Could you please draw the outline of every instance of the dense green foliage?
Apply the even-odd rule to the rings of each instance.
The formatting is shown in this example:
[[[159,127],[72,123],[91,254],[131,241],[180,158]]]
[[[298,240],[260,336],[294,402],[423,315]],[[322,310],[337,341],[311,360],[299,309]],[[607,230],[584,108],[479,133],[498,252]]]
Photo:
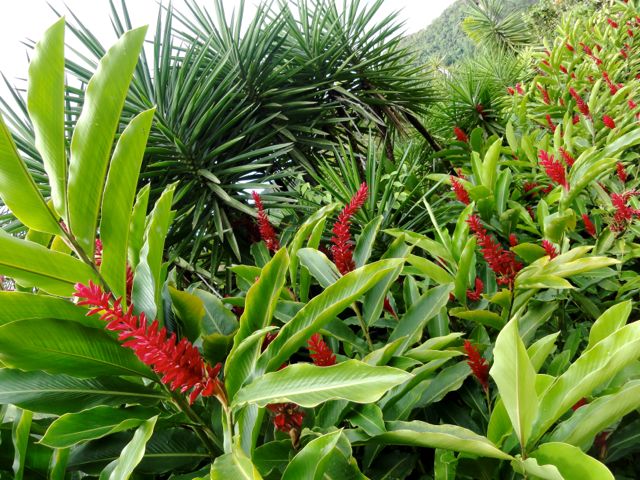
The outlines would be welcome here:
[[[587,14],[580,8],[568,12],[548,42],[526,49],[498,40],[478,24],[477,38],[499,66],[477,57],[430,85],[440,96],[410,110],[396,87],[425,88],[419,71],[400,63],[402,50],[377,48],[396,32],[393,21],[371,48],[373,65],[343,52],[344,26],[365,25],[368,9],[339,12],[332,1],[300,3],[312,13],[239,33],[239,27],[220,26],[177,49],[166,27],[155,41],[155,62],[140,61],[146,30],[116,23],[123,35],[90,69],[65,61],[66,19],[58,19],[34,48],[23,112],[0,119],[0,198],[15,220],[0,231],[0,273],[7,288],[0,296],[0,478],[70,480],[161,480],[440,479],[629,480],[639,477],[640,371],[639,273],[640,93],[640,3],[621,0]],[[167,107],[185,101],[173,114],[202,105],[204,117],[235,110],[198,98],[200,67],[215,85],[217,66],[234,80],[270,64],[253,50],[267,30],[284,42],[293,29],[318,48],[295,57],[328,58],[348,66],[331,70],[352,80],[351,90],[339,90],[355,112],[383,111],[377,119],[329,110],[318,114],[336,127],[331,145],[313,152],[313,165],[274,161],[272,148],[283,148],[277,132],[247,171],[263,164],[277,176],[246,183],[230,176],[226,187],[254,200],[235,207],[255,214],[259,238],[237,246],[239,261],[214,262],[210,257],[231,245],[198,242],[220,232],[217,225],[194,227],[186,213],[220,194],[214,187],[189,198],[178,160],[149,165],[150,156],[193,147],[178,141],[157,151],[161,133],[168,144]],[[229,147],[225,138],[245,139],[231,121],[226,134],[210,140],[213,166]],[[186,223],[192,226],[191,258],[176,260]],[[71,101],[65,67],[88,80]],[[156,109],[145,94],[185,82],[193,90],[159,94]],[[211,46],[230,43],[239,73]],[[176,72],[168,85],[158,81],[157,61]],[[423,118],[438,133],[433,145],[424,145]],[[292,201],[263,203],[257,188]],[[286,98],[287,105],[262,105],[289,112],[306,106]],[[295,137],[284,156],[308,143]],[[363,88],[370,77],[389,90]],[[144,173],[163,166],[169,179]],[[211,171],[203,176],[220,189],[221,180]],[[203,26],[210,25],[204,9],[195,11]],[[243,99],[225,82],[230,100]],[[257,118],[251,108],[237,122]],[[159,22],[168,28],[171,10]]]

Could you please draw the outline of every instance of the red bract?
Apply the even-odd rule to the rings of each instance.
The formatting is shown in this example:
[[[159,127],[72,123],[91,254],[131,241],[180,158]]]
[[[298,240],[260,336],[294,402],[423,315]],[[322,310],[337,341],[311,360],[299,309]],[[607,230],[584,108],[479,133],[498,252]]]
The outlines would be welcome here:
[[[75,285],[75,296],[80,300],[77,304],[91,307],[87,315],[100,315],[101,320],[109,322],[106,326],[107,330],[118,332],[118,340],[124,341],[123,346],[131,349],[142,362],[151,367],[161,378],[161,382],[173,390],[179,390],[184,393],[190,390],[189,402],[193,403],[198,396],[214,396],[226,405],[226,396],[223,385],[218,377],[221,367],[219,362],[214,368],[205,363],[196,347],[185,338],[178,341],[175,332],[170,335],[164,327],[160,328],[156,319],[149,326],[145,314],[133,315],[133,304],[125,311],[122,307],[122,298],[118,298],[111,302],[112,294],[104,292],[101,288],[90,281],[88,286],[79,283]]]
[[[632,99],[629,99],[628,101],[628,105],[630,109],[635,109],[637,107],[637,103]]]
[[[579,115],[575,114],[572,120],[573,125],[575,125],[580,122],[580,118]]]
[[[618,24],[618,23],[609,18],[607,18],[607,23],[615,29],[617,29],[619,25]]]
[[[260,195],[254,190],[252,194],[258,213],[258,224],[261,238],[265,243],[268,249],[275,252],[281,247],[275,231],[272,226],[266,213]]]
[[[614,119],[607,115],[603,115],[602,119],[605,126],[611,129],[615,128],[616,125]]]
[[[572,167],[574,165],[575,161],[575,160],[572,156],[567,150],[560,146],[559,150],[564,160],[568,167]]]
[[[586,103],[573,87],[570,87],[569,92],[576,102],[578,108],[580,112],[584,115],[588,117],[590,116],[590,113],[588,105]]]
[[[542,246],[547,254],[550,258],[550,259],[554,259],[558,254],[558,253],[555,247],[552,243],[547,240],[543,240],[542,242]]]
[[[548,91],[543,87],[539,84],[536,85],[542,96],[543,102],[548,105],[550,104],[550,99]]]
[[[352,248],[353,244],[350,232],[351,217],[360,209],[366,200],[368,193],[367,185],[363,182],[357,192],[351,199],[349,204],[345,206],[334,225],[332,230],[334,235],[331,239],[332,245],[331,250],[334,262],[339,270],[343,275],[353,270],[355,267],[352,256]]]
[[[515,93],[515,92],[514,88],[510,87],[507,87],[507,93],[510,95],[514,95]]]
[[[575,50],[573,46],[571,44],[567,42],[566,44],[565,42],[565,46],[570,52],[574,52]]]
[[[467,362],[473,374],[480,383],[485,393],[489,388],[489,370],[490,368],[485,358],[482,357],[477,349],[473,346],[469,340],[465,340],[464,345],[464,349],[468,357]]]
[[[582,218],[585,228],[585,229],[592,237],[596,237],[596,230],[594,225],[587,214],[582,214]]]
[[[528,181],[523,183],[523,189],[525,194],[529,194],[534,188],[538,187],[538,183],[536,182],[530,182]]]
[[[628,200],[633,196],[638,195],[638,192],[633,191],[629,191],[622,194],[611,193],[611,200],[616,211],[615,212],[610,228],[613,231],[619,232],[624,230],[629,222],[636,216],[640,216],[640,210],[632,208],[627,205]]]
[[[511,247],[517,246],[518,244],[518,240],[517,236],[513,233],[512,232],[509,236],[509,243]]]
[[[483,292],[484,285],[482,281],[479,277],[476,277],[475,282],[475,290],[467,290],[466,293],[467,298],[472,301],[479,301]]]
[[[603,77],[605,80],[607,84],[610,91],[611,95],[615,95],[618,91],[618,87],[612,82],[607,72],[603,72]]]
[[[470,199],[468,193],[463,186],[460,181],[453,176],[450,176],[450,180],[452,185],[452,190],[454,191],[455,195],[458,200],[466,205],[470,204]]]
[[[315,332],[310,338],[307,343],[313,363],[318,366],[330,366],[336,364],[336,357],[332,350],[324,341],[321,335]]]
[[[621,162],[617,162],[616,167],[617,175],[621,182],[625,183],[627,181],[628,175],[625,170],[624,166]]]
[[[454,133],[458,141],[463,142],[468,142],[468,137],[466,133],[460,128],[456,125],[454,128]]]
[[[520,83],[516,83],[515,87],[518,94],[523,95],[525,94],[524,90],[521,85]]]
[[[304,419],[304,413],[296,403],[279,403],[277,404],[271,404],[266,406],[266,408],[275,414],[274,421],[274,426],[281,432],[288,433],[293,429],[300,430]]]
[[[552,134],[553,132],[554,134],[557,127],[553,122],[551,117],[550,114],[546,114],[546,117],[545,117],[550,130],[551,130]]]
[[[556,161],[553,155],[549,155],[545,150],[539,150],[539,163],[543,168],[548,177],[557,184],[561,185],[568,190],[569,186],[566,179],[566,172],[564,166],[560,161]]]
[[[509,250],[505,250],[500,244],[494,241],[492,237],[488,235],[477,215],[471,215],[467,221],[472,231],[476,237],[482,253],[487,263],[491,269],[496,275],[497,283],[501,285],[507,285],[512,289],[516,274],[522,269],[522,264],[515,259],[515,254]]]
[[[389,313],[395,318],[397,319],[398,318],[397,314],[393,308],[388,298],[385,297],[383,305],[383,309]]]

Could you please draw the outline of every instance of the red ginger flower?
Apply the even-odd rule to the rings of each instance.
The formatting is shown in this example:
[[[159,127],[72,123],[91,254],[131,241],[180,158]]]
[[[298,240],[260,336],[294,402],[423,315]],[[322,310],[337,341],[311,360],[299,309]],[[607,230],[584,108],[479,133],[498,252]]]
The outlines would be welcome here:
[[[559,69],[562,73],[567,74],[568,72],[568,70],[561,64],[560,66],[559,64]]]
[[[570,52],[574,52],[575,51],[574,47],[569,43],[567,42],[566,41],[565,46]]]
[[[126,272],[126,295],[127,303],[131,303],[131,295],[133,284],[134,277],[134,273],[130,265],[127,263]],[[96,238],[95,243],[94,259],[94,263],[96,267],[100,267],[102,262],[103,249],[103,245],[100,238]]]
[[[459,201],[467,205],[470,203],[470,199],[468,193],[460,181],[453,176],[450,176],[451,185],[457,199]]]
[[[467,135],[462,129],[455,125],[454,129],[454,133],[458,141],[467,143],[469,139]]]
[[[570,87],[569,92],[570,94],[575,100],[578,108],[582,114],[588,117],[590,116],[590,113],[588,105],[586,103],[573,87]]]
[[[304,413],[296,403],[278,403],[276,404],[270,404],[265,407],[275,414],[274,420],[274,424],[277,429],[278,430],[288,434],[291,430],[300,430],[304,419]]]
[[[473,346],[469,340],[465,340],[464,345],[464,349],[468,357],[467,363],[471,369],[473,374],[480,383],[484,391],[487,392],[489,388],[489,370],[490,368],[485,358],[483,358],[477,348]]]
[[[603,72],[603,77],[605,80],[607,84],[610,91],[611,95],[615,95],[616,94],[618,90],[618,86],[614,83],[612,81],[609,76],[607,72]]]
[[[514,88],[510,87],[507,87],[507,93],[512,96],[515,95],[515,91]]]
[[[539,150],[539,163],[544,169],[548,177],[554,182],[562,186],[568,190],[569,186],[566,179],[566,172],[563,165],[560,161],[556,161],[553,155],[549,155],[545,150]]]
[[[280,247],[279,241],[275,232],[264,209],[260,194],[253,190],[252,194],[258,213],[258,223],[260,235],[269,250],[274,252],[278,250]]]
[[[602,119],[605,126],[606,126],[611,129],[614,129],[616,125],[614,119],[607,115],[603,115]]]
[[[466,294],[467,298],[472,301],[479,301],[483,292],[484,287],[484,283],[482,281],[479,277],[476,277],[475,282],[475,290],[471,290],[467,289]]]
[[[509,243],[511,247],[517,246],[518,244],[518,240],[517,236],[513,233],[512,232],[509,236]]]
[[[516,274],[522,269],[522,264],[516,260],[513,252],[506,250],[489,235],[482,225],[477,215],[471,215],[467,221],[472,231],[476,237],[482,253],[487,263],[491,269],[496,275],[497,283],[501,285],[507,285],[512,289]]]
[[[75,296],[81,300],[77,304],[91,307],[87,315],[100,315],[101,320],[108,321],[105,329],[119,333],[118,340],[124,341],[123,346],[131,349],[142,362],[151,367],[161,378],[161,382],[173,390],[179,390],[184,393],[190,390],[189,402],[193,403],[199,395],[217,397],[222,403],[226,403],[226,395],[222,384],[218,377],[221,367],[219,362],[214,368],[205,363],[196,347],[185,338],[178,341],[174,332],[169,337],[165,328],[160,328],[157,319],[149,325],[145,314],[133,315],[133,304],[125,311],[122,306],[122,298],[118,298],[113,301],[111,293],[105,293],[101,288],[90,281],[88,286],[79,283],[75,285]]]
[[[586,213],[581,215],[585,228],[585,229],[592,237],[596,237],[596,230],[594,225],[587,214]]]
[[[398,319],[398,316],[390,302],[388,298],[385,297],[383,305],[383,309],[389,313],[396,319]]]
[[[352,248],[353,243],[351,239],[350,228],[351,217],[360,209],[366,200],[368,193],[367,185],[363,182],[356,193],[351,199],[348,205],[346,205],[338,217],[332,231],[334,235],[331,239],[332,244],[331,251],[334,262],[340,272],[344,275],[355,268],[355,264],[352,257],[353,253]]]
[[[520,83],[516,83],[515,87],[518,94],[523,95],[525,94],[525,92]]]
[[[547,254],[550,258],[551,260],[555,258],[558,254],[558,253],[555,247],[552,243],[545,239],[545,240],[542,241],[542,246]]]
[[[632,220],[634,216],[640,216],[640,210],[627,206],[627,201],[633,196],[639,193],[634,191],[629,191],[622,194],[617,194],[615,193],[611,194],[611,200],[613,205],[616,210],[610,228],[613,231],[623,231],[628,223],[628,222]]]
[[[568,167],[572,167],[574,165],[575,161],[575,160],[572,156],[567,150],[560,146],[559,150],[564,160]]]
[[[618,24],[618,23],[613,20],[609,18],[607,18],[607,21],[610,26],[615,29],[617,29],[619,25]]]
[[[627,181],[628,175],[625,170],[624,166],[621,162],[617,162],[616,166],[617,174],[618,178],[624,183]]]
[[[637,107],[637,103],[632,99],[629,99],[628,101],[628,105],[630,109],[635,109]]]
[[[542,96],[543,102],[548,105],[550,104],[550,99],[548,91],[542,86],[542,85],[538,84],[536,86],[540,92]]]
[[[332,350],[325,342],[320,334],[316,333],[311,336],[307,343],[308,348],[311,353],[310,355],[315,365],[320,366],[331,366],[336,364],[336,357]]]
[[[546,117],[545,117],[550,130],[551,130],[552,133],[555,133],[557,127],[553,122],[551,117],[550,114],[546,114]]]

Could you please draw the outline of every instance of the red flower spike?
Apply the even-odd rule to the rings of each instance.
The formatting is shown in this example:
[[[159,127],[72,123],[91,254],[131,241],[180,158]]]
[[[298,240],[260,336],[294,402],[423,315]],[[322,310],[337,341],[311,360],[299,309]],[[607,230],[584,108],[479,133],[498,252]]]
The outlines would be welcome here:
[[[454,133],[458,141],[467,143],[469,139],[467,135],[462,129],[455,125],[454,129]]]
[[[562,65],[560,65],[559,68],[560,71],[565,74],[568,74],[567,68]]]
[[[538,155],[539,159],[539,163],[543,168],[550,179],[557,184],[561,185],[568,190],[569,186],[566,179],[566,172],[564,166],[560,161],[556,161],[553,155],[549,155],[546,151],[540,150]]]
[[[510,87],[507,87],[507,93],[512,96],[515,95],[515,91],[514,88]]]
[[[479,277],[476,277],[475,282],[475,289],[474,291],[467,289],[466,294],[467,298],[472,301],[479,301],[483,292],[484,287],[484,283],[482,281]]]
[[[216,396],[222,403],[226,403],[226,396],[223,385],[218,376],[222,366],[219,362],[214,368],[205,363],[196,347],[185,338],[178,340],[174,332],[169,337],[165,327],[159,328],[159,322],[155,320],[149,324],[144,313],[137,315],[133,315],[133,304],[125,311],[122,306],[122,298],[117,298],[112,302],[112,295],[103,291],[100,287],[90,281],[88,286],[79,283],[75,285],[74,296],[79,299],[78,304],[91,307],[87,315],[100,315],[101,320],[108,322],[105,329],[119,333],[118,338],[123,347],[130,348],[142,362],[151,367],[160,378],[160,381],[174,391],[178,390],[182,393],[190,391],[189,402],[193,403],[199,395],[204,397]]]
[[[626,171],[625,170],[624,166],[621,162],[617,162],[616,167],[617,175],[621,182],[624,183],[627,181],[628,175]]]
[[[536,85],[542,96],[543,102],[548,105],[551,103],[550,100],[549,94],[547,90],[539,84]]]
[[[258,213],[258,220],[257,220],[261,237],[269,250],[275,252],[281,247],[275,231],[270,223],[269,219],[264,209],[260,194],[253,190],[252,194]]]
[[[542,242],[542,246],[547,254],[550,258],[550,260],[554,259],[558,254],[558,253],[555,247],[552,243],[547,240],[543,240]]]
[[[627,204],[628,200],[633,196],[638,195],[638,192],[633,191],[629,191],[622,194],[611,193],[611,200],[616,211],[615,212],[610,228],[612,231],[619,232],[624,230],[629,222],[635,217],[640,215],[640,210],[631,208]]]
[[[574,52],[575,50],[573,46],[571,44],[567,42],[566,44],[565,42],[565,46],[570,52]]]
[[[610,91],[611,95],[615,95],[617,93],[618,89],[617,84],[613,83],[609,76],[607,72],[603,72],[603,77],[605,80],[607,84]]]
[[[567,150],[560,146],[559,150],[563,159],[569,168],[570,168],[574,165],[575,161],[575,160],[572,156]]]
[[[532,193],[532,190],[539,186],[537,182],[532,182],[526,181],[528,182],[524,182],[523,187],[524,193],[527,194],[531,193],[533,195],[535,192]]]
[[[590,114],[589,107],[579,94],[576,91],[573,87],[570,87],[569,92],[576,102],[578,108],[581,113],[589,118]]]
[[[275,414],[273,421],[276,429],[287,434],[292,430],[300,430],[304,419],[304,413],[296,403],[279,403],[277,404],[270,404],[266,406],[267,409]]]
[[[628,101],[628,105],[630,109],[635,109],[637,107],[637,103],[632,99],[629,99]]]
[[[331,239],[332,244],[331,251],[334,262],[341,274],[345,275],[356,267],[352,257],[353,254],[352,249],[353,244],[350,232],[351,217],[360,209],[366,200],[368,193],[367,185],[363,182],[356,193],[351,199],[349,204],[347,204],[339,215],[332,231],[334,235]]]
[[[594,225],[587,214],[586,213],[581,215],[586,230],[588,234],[595,238],[596,236],[596,230]]]
[[[614,129],[616,125],[614,119],[607,115],[603,115],[602,119],[605,126],[611,129]]]
[[[618,23],[609,18],[607,18],[607,21],[610,26],[615,29],[617,29],[619,25],[618,24]]]
[[[575,125],[580,122],[580,116],[576,114],[576,116],[575,114],[572,120],[573,125]]]
[[[497,283],[501,285],[506,285],[512,288],[517,274],[522,268],[522,264],[516,261],[514,252],[506,250],[489,235],[482,225],[477,215],[471,215],[467,221],[471,230],[476,237],[477,242],[486,261],[491,269],[496,275]]]
[[[518,240],[517,236],[513,233],[512,232],[509,236],[509,243],[511,247],[517,246],[518,244]]]
[[[516,83],[515,87],[518,94],[523,95],[525,94],[524,90],[521,85],[520,83]]]
[[[336,364],[336,356],[330,348],[322,338],[321,334],[315,333],[310,338],[307,343],[313,363],[318,366],[331,366]]]
[[[547,124],[552,133],[555,133],[557,127],[553,122],[551,117],[550,114],[546,114],[546,118]]]
[[[487,392],[489,388],[489,370],[490,368],[485,358],[482,357],[477,349],[473,346],[469,340],[465,340],[464,345],[464,349],[468,357],[467,363],[471,369],[473,374],[480,383],[484,391]]]
[[[469,206],[470,200],[468,193],[463,186],[460,181],[453,176],[450,176],[451,185],[457,199],[459,201],[465,204]]]

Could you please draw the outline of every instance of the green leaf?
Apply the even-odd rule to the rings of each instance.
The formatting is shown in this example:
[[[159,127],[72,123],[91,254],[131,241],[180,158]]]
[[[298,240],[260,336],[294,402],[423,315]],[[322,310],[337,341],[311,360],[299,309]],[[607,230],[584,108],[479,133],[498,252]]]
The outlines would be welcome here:
[[[44,295],[35,295],[31,293],[23,292],[0,292],[0,325],[3,325],[17,320],[36,319],[48,319],[53,318],[61,320],[67,320],[102,329],[105,325],[105,322],[94,317],[87,317],[87,308],[78,306],[74,303],[66,299]]]
[[[565,480],[556,467],[550,464],[544,465],[540,465],[535,458],[528,458],[523,461],[519,456],[510,463],[517,473],[530,475],[532,479],[541,480]]]
[[[524,242],[517,245],[511,248],[511,250],[524,260],[528,264],[534,262],[534,261],[547,255],[546,251],[540,245],[529,243]]]
[[[62,218],[66,217],[66,197],[67,167],[65,137],[64,99],[65,91],[64,78],[65,72],[64,51],[65,20],[63,16],[45,32],[42,38],[35,46],[29,65],[29,78],[27,94],[27,106],[30,118],[32,122],[35,136],[35,145],[42,158],[44,168],[48,176],[54,208]]]
[[[556,333],[548,335],[538,340],[527,349],[527,352],[531,360],[534,370],[538,372],[549,355],[556,349],[555,341],[561,332],[556,332]]]
[[[249,458],[246,456],[241,448],[235,447],[232,452],[216,458],[211,469],[210,480],[262,480],[262,477]]]
[[[569,418],[558,425],[549,437],[549,441],[567,443],[578,447],[585,451],[589,449],[596,435],[619,420],[626,415],[640,407],[640,380],[632,380],[615,392],[598,398],[591,402],[577,409]]]
[[[144,239],[144,234],[150,188],[150,184],[146,184],[138,192],[133,208],[130,219],[129,230],[128,257],[131,267],[134,271],[140,261],[140,253]]]
[[[535,388],[535,382],[536,374],[525,347],[519,335],[517,319],[509,322],[498,335],[493,352],[495,362],[491,368],[490,373],[497,385],[501,397],[521,446],[525,447],[530,436],[533,423],[538,411],[538,398]]]
[[[10,134],[0,114],[0,196],[4,203],[15,216],[19,220],[27,227],[38,231],[56,235],[63,233],[53,213],[48,207],[27,167],[20,156]]]
[[[101,60],[96,72],[89,82],[86,89],[83,109],[77,121],[71,141],[68,189],[68,206],[69,228],[89,257],[93,256],[96,231],[105,178],[114,138],[120,119],[120,115],[147,30],[146,26],[125,33],[109,50]]]
[[[407,259],[408,263],[417,268],[421,274],[431,279],[440,284],[454,283],[454,279],[452,275],[441,267],[426,259],[415,255],[409,255]]]
[[[26,370],[41,370],[51,373],[58,373],[84,377],[115,375],[129,375],[153,378],[153,374],[135,355],[131,350],[124,348],[106,332],[93,328],[89,328],[74,322],[49,319],[37,319],[33,320],[20,320],[0,326],[0,359],[6,366]]]
[[[125,227],[130,224],[132,208],[134,203],[138,178],[155,108],[141,113],[132,119],[118,140],[110,165],[102,201],[102,213],[100,223],[100,235],[103,245],[102,263],[100,269],[102,275],[116,297],[126,296],[126,278],[129,229]]]
[[[380,215],[372,220],[363,228],[362,232],[357,241],[354,249],[353,258],[356,267],[364,266],[370,257],[376,238],[383,220],[383,216]]]
[[[427,324],[448,302],[449,295],[453,288],[453,284],[446,284],[431,289],[424,293],[408,310],[399,321],[389,337],[388,342],[392,342],[402,337],[406,337],[402,344],[398,349],[396,353],[400,355],[410,346],[420,340],[423,331]]]
[[[530,457],[535,458],[540,465],[545,465],[550,464],[555,466],[565,480],[614,480],[614,476],[605,465],[585,453],[577,447],[563,443],[555,442],[550,442],[540,445],[535,451],[531,452]]]
[[[341,275],[334,263],[323,253],[313,248],[300,248],[297,254],[300,264],[308,270],[309,272],[323,288],[326,288],[337,281],[341,276]]]
[[[116,377],[90,378],[83,379],[64,375],[50,375],[40,371],[27,372],[5,368],[0,370],[0,404],[13,404],[37,412],[57,414],[77,411],[101,405],[142,404],[153,404],[166,399],[166,395],[143,385],[129,382]]]
[[[49,427],[39,442],[53,448],[63,448],[72,446],[78,443],[103,437],[110,434],[134,428],[150,418],[157,414],[157,410],[140,407],[116,408],[104,406],[99,406],[76,413],[68,413],[55,420]]]
[[[100,480],[128,480],[136,467],[144,457],[146,445],[152,435],[158,417],[156,416],[144,422],[136,431],[132,439],[125,447],[122,451],[120,457],[107,467],[100,475]]]
[[[468,239],[461,253],[457,271],[455,278],[455,288],[454,292],[458,301],[465,305],[467,301],[466,293],[468,285],[469,276],[475,257],[475,252],[476,240],[475,236],[468,237]]]
[[[263,329],[270,324],[281,292],[286,280],[286,276],[289,265],[289,258],[286,248],[281,248],[266,266],[262,270],[258,279],[248,291],[245,303],[245,309],[240,319],[239,331],[234,335],[234,342],[230,357],[236,358],[244,364],[242,368],[234,361],[225,362],[225,383],[229,397],[232,399],[248,375],[252,373],[261,346],[258,342],[251,344],[250,351],[241,356],[236,356],[235,351],[239,349],[241,343],[255,332]]]
[[[499,138],[493,143],[489,147],[482,163],[481,177],[482,183],[485,186],[492,192],[494,191],[494,185],[498,170],[497,166],[502,146],[502,138]]]
[[[416,407],[423,407],[439,401],[443,399],[447,393],[459,389],[462,385],[466,378],[470,375],[471,371],[466,361],[462,361],[441,370],[429,384],[416,404]]]
[[[200,289],[195,289],[193,293],[202,303],[204,310],[204,315],[201,320],[200,330],[205,334],[209,335],[211,334],[230,335],[238,329],[238,321],[232,311],[225,307],[222,301],[217,297],[211,293]]]
[[[193,342],[201,335],[201,322],[205,314],[205,309],[202,300],[192,293],[179,290],[169,284],[168,290],[171,300],[171,306],[173,311],[179,319],[182,329],[182,334]]]
[[[335,449],[342,434],[341,430],[336,431],[316,438],[310,442],[291,460],[283,474],[282,480],[322,480],[329,463],[334,459],[331,454]]]
[[[258,361],[259,371],[272,371],[281,366],[300,346],[304,345],[311,336],[371,288],[387,274],[402,265],[403,259],[387,259],[375,262],[355,270],[342,277],[310,301],[280,330],[279,334],[263,353]]]
[[[349,417],[349,421],[356,427],[362,428],[368,435],[373,436],[383,433],[385,430],[385,425],[382,412],[379,406],[375,404],[365,404],[352,415]]]
[[[397,421],[387,422],[387,433],[371,438],[367,443],[379,443],[391,445],[402,445],[451,450],[484,457],[511,460],[511,456],[495,447],[486,437],[481,436],[470,430],[458,426],[443,424],[439,426],[416,420],[411,422]]]
[[[389,389],[410,379],[410,374],[396,368],[372,366],[356,360],[350,360],[330,367],[320,367],[309,364],[296,364],[258,378],[240,390],[234,400],[234,408],[249,403],[254,403],[262,407],[272,403],[292,402],[304,407],[313,407],[328,400],[343,399],[358,403],[370,403],[376,401]]]
[[[594,323],[590,331],[588,344],[584,351],[587,351],[599,342],[625,325],[630,315],[632,308],[632,301],[626,301],[617,304],[606,310]]]
[[[20,410],[17,414],[13,422],[12,431],[12,439],[14,450],[13,471],[15,480],[22,480],[24,477],[25,464],[27,460],[27,452],[31,427],[32,423],[33,413],[27,410]]]
[[[540,398],[539,415],[535,423],[532,439],[534,441],[541,437],[553,423],[572,407],[581,398],[589,396],[595,388],[607,381],[628,365],[640,357],[640,323],[634,322],[619,329],[584,352],[561,376],[557,377]]]

